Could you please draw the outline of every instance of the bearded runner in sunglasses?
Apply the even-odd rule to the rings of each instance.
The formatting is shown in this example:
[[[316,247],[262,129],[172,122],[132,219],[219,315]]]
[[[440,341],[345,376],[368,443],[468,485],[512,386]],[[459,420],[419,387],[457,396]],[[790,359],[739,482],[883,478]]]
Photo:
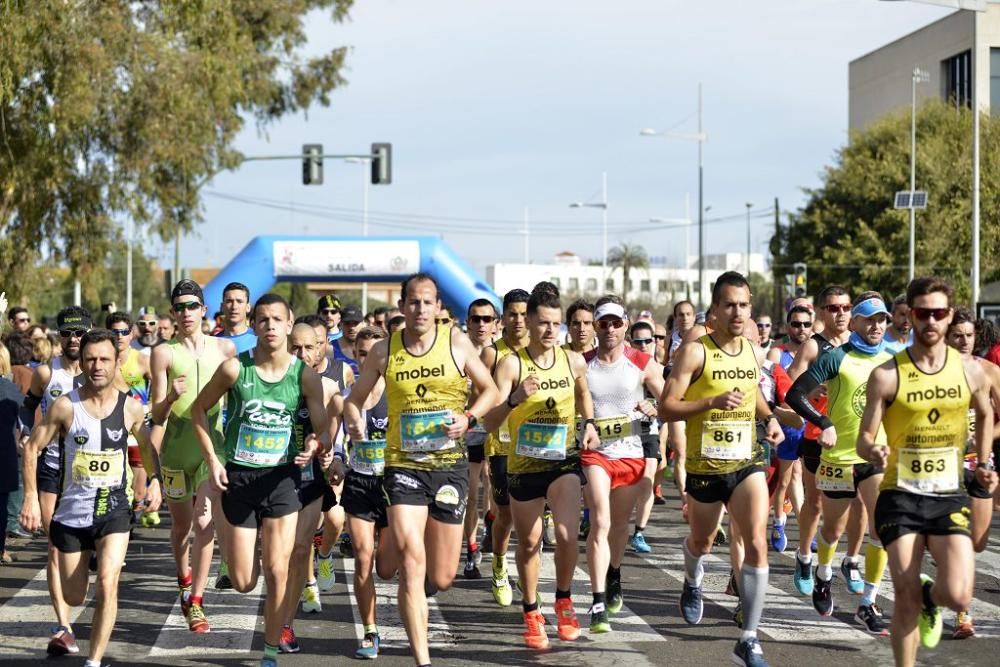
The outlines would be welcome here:
[[[37,448],[56,437],[62,440],[59,474],[59,498],[48,528],[50,542],[59,564],[57,573],[66,604],[76,606],[84,605],[89,583],[88,563],[91,553],[97,554],[96,605],[86,667],[99,667],[117,617],[118,582],[128,545],[131,525],[131,481],[126,452],[129,433],[137,438],[151,481],[146,495],[154,511],[160,502],[158,466],[145,424],[145,414],[142,405],[115,387],[118,353],[114,333],[99,328],[86,333],[78,344],[84,378],[82,387],[58,398],[48,409],[44,422],[32,435],[25,448],[24,462],[26,489],[20,520],[25,530],[34,531],[41,527],[41,512],[34,493],[34,465]]]
[[[151,357],[152,440],[160,456],[163,479],[163,494],[171,513],[171,547],[176,566],[181,608],[192,632],[205,634],[211,630],[202,605],[209,572],[214,544],[213,512],[219,499],[208,479],[208,468],[200,450],[192,422],[191,405],[222,363],[237,354],[232,341],[202,334],[201,324],[206,311],[202,289],[196,282],[186,279],[177,283],[171,293],[172,308],[177,322],[176,337],[154,348]],[[209,411],[210,432],[217,451],[222,456],[222,415],[221,401]],[[189,557],[188,539],[193,527],[194,535]]]
[[[36,409],[40,406],[44,418],[59,397],[66,395],[83,383],[83,376],[80,371],[81,339],[91,327],[91,317],[88,311],[77,306],[69,306],[58,313],[57,322],[62,344],[62,355],[52,360],[51,365],[41,364],[34,369],[29,390],[18,417],[26,430],[33,428]],[[31,462],[43,528],[48,534],[60,487],[61,442],[54,434],[44,445],[44,450],[37,462]],[[69,608],[64,598],[61,582],[59,561],[54,547],[50,544],[48,551],[47,580],[49,594],[58,624],[47,648],[48,654],[57,656],[79,652],[69,620]],[[27,472],[28,457],[25,452],[23,463]],[[26,475],[25,502],[29,495]]]
[[[700,623],[703,613],[704,558],[709,554],[725,503],[742,539],[746,554],[738,585],[744,617],[742,631],[730,659],[737,664],[755,667],[767,666],[757,634],[768,584],[766,529],[769,496],[764,467],[758,463],[764,456],[757,441],[755,421],[759,418],[766,424],[766,439],[773,444],[780,443],[784,435],[758,388],[760,371],[753,347],[743,336],[751,311],[750,286],[741,274],[727,271],[718,278],[713,289],[711,308],[715,316],[715,331],[682,346],[678,351],[659,404],[660,417],[666,420],[687,420],[687,483],[690,533],[683,545],[685,576],[680,603],[681,614],[688,624]]]
[[[885,470],[875,510],[875,522],[880,539],[887,550],[895,594],[891,634],[895,664],[900,667],[914,666],[919,643],[928,649],[937,646],[942,633],[941,605],[959,612],[970,605],[976,568],[970,530],[970,507],[963,474],[970,406],[975,412],[976,481],[990,494],[997,488],[997,476],[990,461],[993,433],[993,413],[990,401],[990,383],[979,363],[946,345],[946,331],[952,317],[952,287],[937,278],[917,278],[906,288],[914,334],[913,344],[873,371],[867,384],[867,400],[857,444],[858,455]],[[925,550],[937,561],[937,582],[920,571]],[[884,427],[887,444],[878,443],[878,431]]]
[[[401,282],[399,307],[406,319],[405,327],[371,348],[359,378],[345,404],[345,419],[349,432],[355,436],[365,434],[360,411],[381,377],[385,379],[389,425],[386,437],[383,489],[388,503],[388,526],[400,555],[399,609],[416,664],[430,664],[427,630],[428,612],[425,590],[444,590],[450,587],[459,563],[468,476],[468,469],[463,436],[499,400],[496,386],[466,335],[459,328],[434,324],[441,305],[437,284],[429,274],[416,273]],[[466,378],[470,379],[478,398],[467,408],[469,390]]]
[[[818,441],[822,429],[808,422],[798,449],[801,460],[803,489],[805,495],[798,518],[800,544],[796,554],[793,582],[798,592],[803,595],[811,595],[814,588],[812,564],[820,513],[820,493],[816,485],[816,475],[820,462],[821,447]],[[822,333],[813,333],[811,338],[802,344],[787,372],[793,382],[806,372],[823,354],[846,343],[850,337],[851,299],[846,289],[836,284],[824,288],[816,298],[819,303],[815,325],[822,325]],[[851,593],[861,593],[863,586],[858,564],[858,556],[864,536],[864,511],[859,502],[854,502],[848,518],[848,553],[840,567]],[[819,385],[809,397],[817,411],[825,415],[827,410],[826,385]]]
[[[637,500],[646,468],[642,429],[656,413],[654,406],[645,400],[644,388],[657,397],[661,394],[663,386],[662,367],[647,354],[627,345],[628,320],[621,298],[608,294],[597,301],[594,315],[597,326],[598,348],[585,354],[587,383],[592,397],[595,422],[600,444],[583,452],[581,458],[586,481],[585,493],[591,516],[591,528],[587,543],[587,559],[593,597],[590,632],[607,632],[611,631],[608,616],[619,612],[623,605],[620,569],[629,537],[629,521]]]
[[[795,381],[786,398],[787,403],[807,421],[822,430],[817,442],[822,449],[816,475],[816,485],[821,494],[822,528],[818,536],[817,565],[812,596],[815,610],[822,616],[831,616],[834,608],[832,588],[833,569],[832,564],[839,540],[845,530],[852,501],[859,497],[867,509],[871,539],[865,557],[863,596],[854,617],[868,633],[886,636],[889,628],[875,602],[886,565],[886,553],[876,534],[874,523],[874,508],[883,471],[858,456],[855,447],[864,403],[866,383],[873,369],[891,358],[883,339],[890,313],[878,292],[864,292],[855,299],[851,314],[851,335],[847,343],[823,355]],[[827,415],[820,413],[807,398],[820,384],[826,384],[828,391]],[[875,436],[877,442],[884,445],[886,441],[885,431],[880,429]]]

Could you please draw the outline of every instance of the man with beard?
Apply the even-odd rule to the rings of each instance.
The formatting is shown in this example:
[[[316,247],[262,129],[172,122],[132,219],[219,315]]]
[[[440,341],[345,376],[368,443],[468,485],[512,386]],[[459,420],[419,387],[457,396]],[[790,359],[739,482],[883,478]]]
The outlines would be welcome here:
[[[912,341],[912,328],[910,320],[910,309],[906,303],[906,294],[901,294],[892,301],[891,322],[885,334],[886,345],[890,352],[897,352],[909,346]]]
[[[139,309],[138,314],[138,318],[136,322],[137,334],[130,344],[132,348],[136,349],[142,354],[147,357],[151,354],[152,348],[161,342],[159,334],[157,315],[154,308],[150,306],[146,306]]]

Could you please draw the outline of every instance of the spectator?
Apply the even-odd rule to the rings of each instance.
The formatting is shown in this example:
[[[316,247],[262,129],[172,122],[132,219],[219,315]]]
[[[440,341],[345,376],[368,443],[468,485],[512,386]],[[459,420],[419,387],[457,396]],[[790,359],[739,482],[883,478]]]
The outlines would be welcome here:
[[[47,336],[43,335],[40,337],[32,337],[32,350],[33,348],[32,358],[35,366],[49,363],[52,358],[52,344]]]
[[[20,469],[19,454],[15,433],[18,412],[23,400],[23,394],[11,380],[12,369],[8,349],[0,343],[0,526],[5,527],[0,533],[0,564],[9,563],[13,560],[6,550],[6,542],[10,526],[9,521],[11,494],[18,491],[20,486],[19,473]],[[13,507],[18,508],[20,503],[19,498]],[[27,535],[22,532],[14,535]]]
[[[23,332],[27,330],[31,323],[31,316],[26,308],[19,306],[13,306],[8,313],[8,319],[12,332]]]

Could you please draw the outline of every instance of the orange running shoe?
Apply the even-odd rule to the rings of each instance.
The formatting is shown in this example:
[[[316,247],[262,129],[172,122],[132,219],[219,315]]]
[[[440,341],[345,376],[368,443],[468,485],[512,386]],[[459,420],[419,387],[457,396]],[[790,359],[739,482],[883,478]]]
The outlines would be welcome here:
[[[189,630],[194,633],[203,634],[210,632],[210,626],[202,606],[197,603],[192,603],[187,614],[187,618],[189,625]]]
[[[568,598],[555,599],[555,610],[557,618],[558,630],[558,635],[561,640],[566,641],[573,641],[579,638],[580,634],[580,626],[573,605],[572,600]]]
[[[544,620],[540,612],[537,609],[523,614],[526,628],[524,635],[525,643],[528,648],[539,650],[544,650],[549,648],[549,643],[544,626]]]
[[[972,618],[967,611],[960,611],[957,615],[952,639],[963,639],[975,636],[975,633]]]

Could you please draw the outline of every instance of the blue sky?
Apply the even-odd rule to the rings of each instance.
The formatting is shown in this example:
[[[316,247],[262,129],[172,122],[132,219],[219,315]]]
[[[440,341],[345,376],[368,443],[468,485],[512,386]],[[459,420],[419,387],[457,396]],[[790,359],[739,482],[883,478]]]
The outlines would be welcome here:
[[[706,219],[735,217],[706,225],[706,253],[744,251],[746,202],[768,209],[778,196],[782,209],[792,210],[803,204],[802,188],[817,186],[822,169],[846,140],[848,62],[949,12],[917,3],[870,0],[639,0],[599,1],[360,0],[345,25],[333,25],[318,14],[309,23],[310,49],[349,45],[347,86],[333,93],[331,105],[281,120],[261,136],[250,123],[236,144],[246,155],[299,153],[302,143],[321,142],[328,153],[366,152],[372,141],[392,141],[394,154],[393,185],[370,188],[371,234],[438,233],[481,273],[489,263],[523,260],[522,220],[526,206],[532,221],[531,259],[543,263],[563,249],[596,258],[601,255],[600,211],[568,208],[571,201],[600,199],[601,171],[608,171],[610,246],[624,240],[645,244],[650,255],[680,258],[684,231],[647,222],[651,216],[683,217],[686,192],[696,218],[697,148],[695,142],[638,136],[642,127],[695,132],[698,83],[704,85],[705,191]],[[205,190],[205,223],[183,241],[185,266],[221,266],[255,235],[268,233],[361,234],[362,166],[327,160],[324,186],[303,187],[299,162],[256,162],[217,177]],[[764,250],[774,219],[762,215],[752,220],[752,246]],[[231,197],[265,200],[278,208],[236,202]],[[146,246],[167,260],[171,252],[157,243]]]

